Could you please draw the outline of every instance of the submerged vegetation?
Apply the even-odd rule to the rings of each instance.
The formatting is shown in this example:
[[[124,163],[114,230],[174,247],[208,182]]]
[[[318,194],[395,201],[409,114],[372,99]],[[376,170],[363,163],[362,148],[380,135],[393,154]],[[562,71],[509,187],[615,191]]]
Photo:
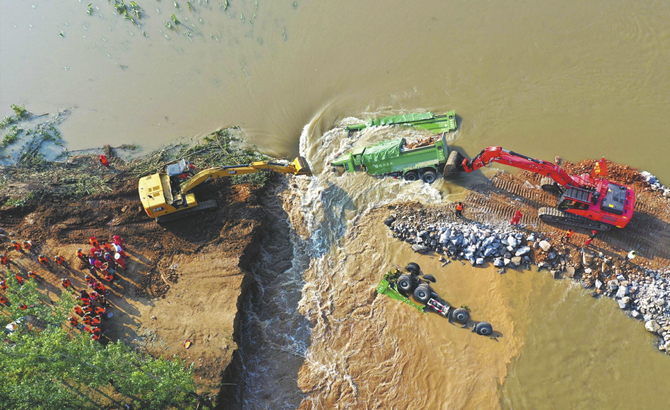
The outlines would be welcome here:
[[[25,107],[16,105],[11,103],[11,107],[15,114],[16,115],[5,117],[0,123],[0,130],[5,129],[10,126],[19,122],[27,120],[31,118],[32,114],[25,109]]]
[[[162,171],[167,164],[186,158],[199,169],[219,166],[243,164],[270,158],[247,146],[243,140],[234,135],[238,129],[234,127],[218,130],[195,142],[182,142],[170,144],[145,156],[125,162],[118,154],[138,151],[139,146],[126,144],[115,147],[110,146],[74,151],[67,150],[57,126],[68,111],[64,111],[39,124],[29,127],[29,123],[13,126],[5,136],[0,152],[8,146],[23,141],[23,145],[13,155],[13,164],[0,168],[0,205],[4,207],[20,206],[47,199],[58,201],[68,198],[77,198],[110,192],[127,182],[148,174]],[[259,173],[236,176],[230,179],[230,183],[250,183],[262,185],[268,180],[269,173]],[[21,107],[16,114],[22,118],[31,118],[30,114]],[[109,167],[102,166],[99,157],[103,153],[109,161]]]

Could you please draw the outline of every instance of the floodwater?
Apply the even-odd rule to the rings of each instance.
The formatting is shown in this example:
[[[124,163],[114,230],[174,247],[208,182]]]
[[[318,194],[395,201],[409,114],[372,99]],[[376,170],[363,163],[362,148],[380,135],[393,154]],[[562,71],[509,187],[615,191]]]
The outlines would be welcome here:
[[[388,137],[384,133],[363,135],[358,142],[330,129],[350,119],[426,110],[457,110],[460,129],[450,142],[471,157],[487,146],[499,145],[533,157],[552,160],[556,154],[571,161],[603,157],[652,172],[668,185],[670,82],[670,2],[609,0],[548,2],[435,0],[420,2],[390,0],[382,2],[229,0],[155,1],[137,1],[143,12],[139,27],[118,15],[111,2],[0,1],[0,116],[10,115],[10,104],[22,104],[35,114],[72,109],[60,128],[69,149],[139,144],[148,150],[181,138],[204,135],[220,127],[239,124],[250,140],[269,153],[287,158],[306,155],[317,177],[299,180],[295,197],[304,216],[292,219],[295,230],[291,259],[291,283],[305,284],[300,299],[292,293],[279,303],[262,303],[285,310],[291,336],[283,339],[278,329],[267,337],[283,355],[267,356],[301,363],[299,374],[292,370],[281,376],[296,379],[276,386],[266,382],[283,366],[249,366],[250,393],[245,402],[249,408],[306,407],[388,407],[485,408],[582,408],[665,407],[669,396],[670,359],[657,353],[641,324],[625,317],[611,301],[590,299],[581,288],[532,272],[500,274],[452,264],[444,268],[428,257],[417,257],[370,219],[368,231],[356,230],[357,216],[377,203],[408,199],[436,202],[458,198],[463,189],[441,180],[432,187],[351,175],[338,179],[327,173],[326,162],[342,149]],[[435,315],[423,315],[374,296],[376,281],[394,263],[403,266],[413,258],[438,278],[437,289],[449,302],[471,306],[474,317],[489,321],[502,331],[497,343],[452,327]],[[263,295],[281,294],[276,272],[259,282],[272,288]],[[272,313],[262,312],[257,320],[273,332]],[[297,311],[313,323],[306,332]]]

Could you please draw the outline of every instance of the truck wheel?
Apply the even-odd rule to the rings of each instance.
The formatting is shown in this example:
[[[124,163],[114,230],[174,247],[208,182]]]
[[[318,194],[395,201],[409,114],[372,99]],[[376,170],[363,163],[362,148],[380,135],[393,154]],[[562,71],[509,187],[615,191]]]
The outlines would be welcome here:
[[[399,278],[397,282],[397,287],[399,290],[407,295],[411,294],[414,289],[415,285],[415,281],[410,275],[404,274],[399,277]]]
[[[470,317],[470,315],[468,311],[462,308],[458,308],[453,311],[452,315],[452,319],[457,322],[461,324],[463,324],[467,323]]]
[[[435,172],[431,170],[426,170],[428,171],[423,172],[421,179],[426,183],[431,184],[437,179],[437,176]]]
[[[480,322],[475,326],[475,330],[477,334],[485,336],[487,336],[491,335],[493,331],[492,326],[490,323],[486,322]]]
[[[414,291],[414,297],[420,302],[424,304],[426,304],[430,298],[430,288],[425,284],[420,284]]]
[[[416,171],[409,171],[405,173],[403,177],[406,181],[416,181],[419,179],[418,172]]]
[[[420,273],[420,268],[418,264],[413,262],[410,262],[404,269],[414,275],[417,275],[417,277]]]

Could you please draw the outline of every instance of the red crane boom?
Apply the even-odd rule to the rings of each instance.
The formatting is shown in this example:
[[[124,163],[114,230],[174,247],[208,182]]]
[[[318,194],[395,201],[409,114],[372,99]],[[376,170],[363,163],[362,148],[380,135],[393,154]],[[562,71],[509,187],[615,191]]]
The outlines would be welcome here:
[[[556,164],[530,157],[498,147],[488,147],[483,150],[472,160],[464,159],[460,165],[465,172],[469,173],[495,162],[534,172],[546,176],[552,180],[543,179],[541,183],[543,189],[558,195],[557,209],[551,208],[540,208],[538,215],[545,222],[563,223],[590,229],[608,230],[612,225],[623,229],[632,217],[635,201],[635,193],[631,188],[585,174],[572,176]]]

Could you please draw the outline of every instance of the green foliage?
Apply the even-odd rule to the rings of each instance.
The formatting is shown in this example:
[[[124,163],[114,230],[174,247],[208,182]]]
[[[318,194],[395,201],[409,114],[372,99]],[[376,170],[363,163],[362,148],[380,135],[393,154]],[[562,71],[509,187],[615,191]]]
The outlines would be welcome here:
[[[14,207],[22,206],[29,202],[31,200],[35,198],[35,194],[34,192],[30,192],[21,198],[11,198],[6,201],[3,205],[3,207],[11,208]]]
[[[13,144],[19,140],[19,136],[24,130],[15,125],[14,124],[10,130],[5,136],[3,139],[2,144],[2,148],[7,148],[8,146]]]
[[[28,280],[20,288],[12,274],[8,272],[10,291],[6,294],[12,306],[1,308],[4,314],[0,320],[3,326],[11,322],[17,324],[17,329],[5,337],[6,341],[0,342],[0,408],[25,409],[60,409],[64,408],[95,409],[109,405],[109,399],[101,400],[103,395],[93,393],[101,389],[109,392],[113,389],[124,397],[121,404],[131,403],[140,408],[161,409],[187,405],[193,402],[193,396],[188,394],[195,389],[192,366],[186,369],[185,362],[178,360],[157,359],[138,353],[120,341],[105,346],[90,339],[88,333],[62,326],[74,304],[74,299],[65,291],[61,300],[52,307],[36,289],[36,283]],[[29,306],[25,311],[17,308],[21,302]]]
[[[27,120],[31,118],[32,114],[25,109],[25,107],[16,105],[11,103],[11,107],[16,114],[13,116],[8,116],[3,119],[0,123],[0,129],[4,129],[12,125],[22,121]]]
[[[182,159],[187,159],[200,169],[204,169],[219,166],[246,164],[255,161],[261,161],[271,159],[250,148],[241,148],[242,141],[229,133],[231,129],[218,130],[203,138],[200,143],[192,145],[182,143],[169,145],[146,158],[134,162],[128,171],[132,175],[139,177],[163,170],[166,164]],[[267,171],[258,173],[235,176],[231,179],[232,184],[243,183],[266,184],[269,175]]]

